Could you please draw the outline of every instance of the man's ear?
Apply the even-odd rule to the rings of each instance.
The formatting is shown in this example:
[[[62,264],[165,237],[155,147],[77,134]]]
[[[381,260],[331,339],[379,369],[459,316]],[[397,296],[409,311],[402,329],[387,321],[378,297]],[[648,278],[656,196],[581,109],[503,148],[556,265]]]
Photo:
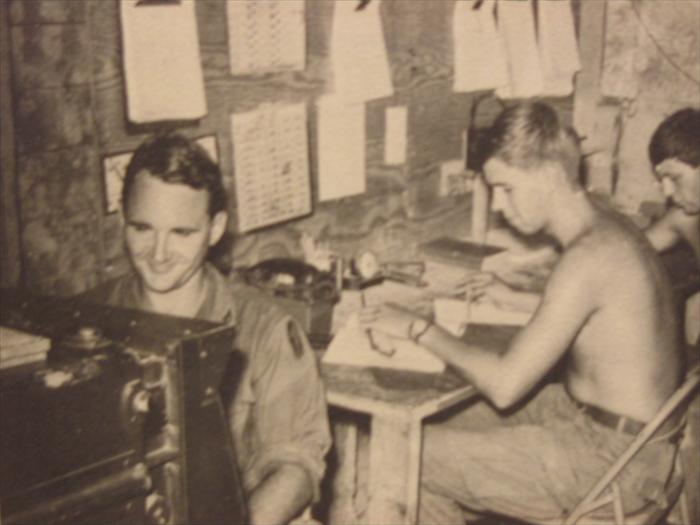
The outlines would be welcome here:
[[[559,162],[546,162],[541,167],[540,172],[548,184],[555,188],[559,187],[564,183],[568,182],[568,177],[565,169]]]
[[[214,246],[222,237],[226,230],[227,225],[228,221],[228,215],[226,211],[218,211],[212,219],[212,223],[209,235],[209,246]]]

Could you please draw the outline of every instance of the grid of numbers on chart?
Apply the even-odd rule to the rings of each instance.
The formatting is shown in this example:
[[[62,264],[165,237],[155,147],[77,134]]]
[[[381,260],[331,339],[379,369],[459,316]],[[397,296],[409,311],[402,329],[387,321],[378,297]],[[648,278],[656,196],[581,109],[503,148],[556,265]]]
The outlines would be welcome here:
[[[293,105],[265,104],[253,111],[232,114],[231,119],[239,231],[243,232],[305,215],[311,212],[311,197],[308,158],[306,105],[302,103]]]
[[[228,28],[231,74],[240,75],[295,70],[303,70],[305,66],[305,35],[304,0],[228,0]]]

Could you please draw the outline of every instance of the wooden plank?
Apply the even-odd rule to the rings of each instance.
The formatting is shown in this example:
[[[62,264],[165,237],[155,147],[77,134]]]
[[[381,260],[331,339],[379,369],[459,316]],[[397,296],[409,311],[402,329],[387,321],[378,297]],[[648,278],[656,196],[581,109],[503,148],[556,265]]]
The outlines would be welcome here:
[[[328,520],[329,525],[342,525],[359,522],[355,505],[355,496],[357,491],[358,431],[356,424],[344,420],[336,421],[332,419],[333,425],[334,446],[338,463],[332,479],[332,495],[329,503]]]
[[[417,516],[418,480],[420,468],[421,430],[421,420],[399,421],[375,417],[372,421],[370,444],[369,483],[369,502],[366,522],[371,525],[392,524],[414,524]]]
[[[0,2],[0,160],[0,181],[2,209],[0,216],[2,228],[0,232],[0,286],[16,286],[19,282],[21,266],[21,253],[19,215],[17,203],[15,161],[15,144],[11,87],[10,56],[10,44],[8,24],[9,16],[7,2]]]
[[[592,143],[596,118],[596,110],[600,95],[600,87],[604,47],[605,20],[606,2],[580,2],[579,39],[579,49],[582,68],[575,80],[573,123],[578,132],[588,138],[584,143],[584,147],[589,148],[588,142]]]

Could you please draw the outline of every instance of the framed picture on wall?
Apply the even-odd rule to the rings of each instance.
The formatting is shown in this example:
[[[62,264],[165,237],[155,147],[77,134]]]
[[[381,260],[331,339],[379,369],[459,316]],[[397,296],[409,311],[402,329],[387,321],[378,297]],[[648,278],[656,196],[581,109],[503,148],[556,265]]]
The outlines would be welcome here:
[[[107,215],[119,211],[121,203],[121,194],[124,178],[128,164],[134,152],[124,152],[103,157],[104,202]]]
[[[213,161],[218,164],[219,162],[218,146],[216,136],[217,135],[207,135],[197,138],[196,141],[208,154]]]

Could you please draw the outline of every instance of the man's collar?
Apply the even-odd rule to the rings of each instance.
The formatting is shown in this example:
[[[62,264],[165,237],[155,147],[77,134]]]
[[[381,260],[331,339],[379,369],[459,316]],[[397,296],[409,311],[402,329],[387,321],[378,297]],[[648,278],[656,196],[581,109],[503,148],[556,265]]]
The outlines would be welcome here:
[[[195,317],[200,319],[231,324],[234,322],[235,304],[229,285],[225,277],[210,263],[206,263],[203,268],[204,279],[207,290],[204,301],[200,307]]]

